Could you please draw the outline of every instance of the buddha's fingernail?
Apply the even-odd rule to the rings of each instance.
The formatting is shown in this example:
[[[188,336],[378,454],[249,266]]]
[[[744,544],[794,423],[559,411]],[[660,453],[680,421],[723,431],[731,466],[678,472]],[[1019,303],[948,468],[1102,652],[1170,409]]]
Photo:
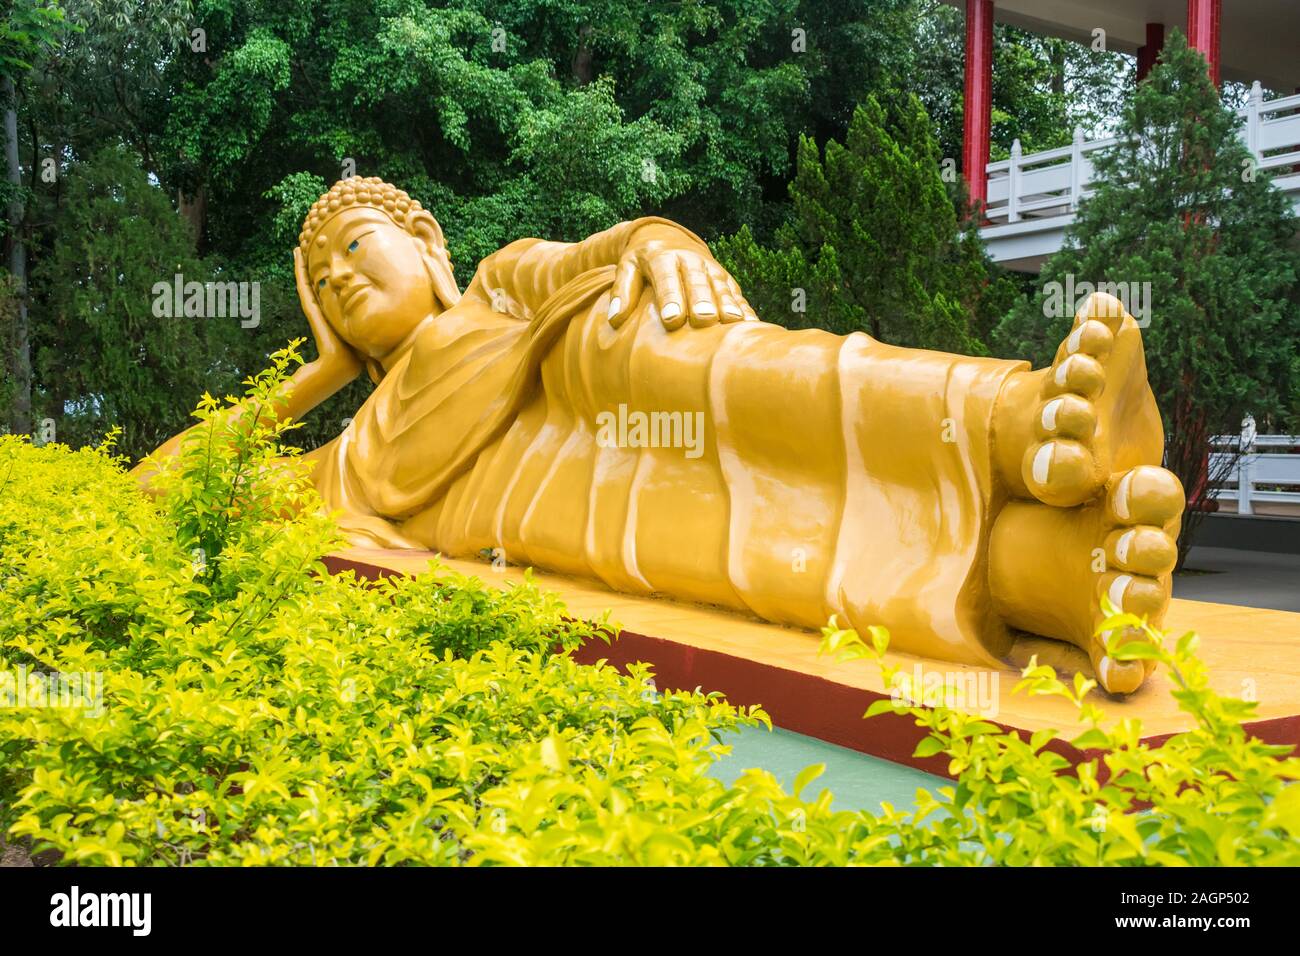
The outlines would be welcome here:
[[[620,312],[622,303],[620,297],[613,297],[609,303],[607,317],[612,319]]]
[[[711,302],[706,300],[696,301],[693,307],[694,312],[698,315],[716,315],[717,311],[716,306]]]
[[[677,317],[681,312],[681,308],[679,304],[675,302],[670,302],[663,308],[662,315],[663,320],[670,320]]]
[[[728,303],[723,306],[723,310],[726,314],[737,317],[743,316],[743,312],[739,307],[731,303]]]
[[[1103,656],[1100,660],[1098,666],[1098,676],[1103,687],[1109,690],[1110,676],[1110,672],[1113,662],[1109,656]]]

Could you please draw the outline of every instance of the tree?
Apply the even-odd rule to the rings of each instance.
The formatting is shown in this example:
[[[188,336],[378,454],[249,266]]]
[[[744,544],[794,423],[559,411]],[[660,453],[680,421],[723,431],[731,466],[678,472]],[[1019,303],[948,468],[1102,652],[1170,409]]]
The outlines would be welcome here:
[[[336,0],[281,8],[239,0],[230,4],[200,4],[197,11],[207,49],[177,56],[166,64],[173,95],[165,111],[159,178],[207,201],[200,248],[218,250],[234,263],[284,257],[284,249],[269,249],[266,224],[278,210],[266,195],[292,175],[307,172],[331,183],[350,169],[398,182],[442,220],[462,282],[482,256],[525,234],[568,240],[650,211],[678,219],[704,235],[774,220],[768,201],[785,186],[798,136],[819,120],[844,123],[852,110],[851,95],[827,78],[878,76],[878,69],[856,58],[870,51],[909,51],[910,26],[901,15],[911,0],[840,0],[829,13],[818,4],[788,0],[757,6],[741,0],[714,0],[697,4],[646,4],[640,0],[470,0],[445,9],[422,0]]]
[[[862,330],[890,344],[983,354],[982,334],[1006,305],[1011,288],[993,272],[972,222],[960,222],[956,211],[963,199],[943,178],[956,168],[942,165],[926,113],[915,97],[893,95],[882,103],[870,95],[855,113],[844,145],[829,140],[822,155],[814,142],[806,138],[800,144],[797,173],[790,186],[791,218],[778,232],[774,249],[761,248],[747,229],[715,244],[718,256],[734,274],[763,318],[793,327],[818,327],[841,333]]]
[[[0,20],[0,92],[3,96],[6,173],[4,195],[6,214],[6,265],[12,278],[11,322],[4,337],[4,374],[10,405],[7,427],[13,433],[29,433],[31,429],[32,374],[27,293],[27,257],[26,216],[19,153],[17,117],[19,89],[34,57],[55,44],[64,22],[63,13],[57,4],[23,0],[16,0]]]
[[[1142,294],[1152,316],[1144,333],[1148,376],[1163,416],[1166,435],[1166,464],[1181,480],[1190,498],[1179,546],[1181,566],[1209,496],[1208,454],[1211,435],[1237,433],[1244,413],[1252,412],[1263,430],[1284,428],[1300,384],[1296,345],[1300,332],[1300,255],[1295,244],[1297,221],[1283,195],[1273,187],[1237,134],[1239,119],[1221,103],[1202,56],[1175,30],[1160,61],[1124,112],[1116,148],[1094,156],[1094,193],[1083,201],[1062,249],[1045,264],[1037,293],[1021,302],[999,327],[996,342],[1006,354],[1048,358],[1070,326],[1073,308],[1053,309],[1062,289],[1107,281]]]
[[[186,426],[188,416],[178,397],[232,389],[240,372],[229,357],[239,355],[240,317],[185,316],[157,307],[159,282],[173,290],[176,274],[189,283],[223,279],[195,255],[192,235],[164,192],[148,180],[132,153],[117,149],[103,152],[69,170],[55,226],[60,241],[37,264],[32,277],[33,292],[43,303],[48,319],[35,330],[39,390],[35,399],[39,413],[55,420],[58,440],[71,444],[95,444],[113,424],[124,427],[120,445],[126,454],[143,455]]]

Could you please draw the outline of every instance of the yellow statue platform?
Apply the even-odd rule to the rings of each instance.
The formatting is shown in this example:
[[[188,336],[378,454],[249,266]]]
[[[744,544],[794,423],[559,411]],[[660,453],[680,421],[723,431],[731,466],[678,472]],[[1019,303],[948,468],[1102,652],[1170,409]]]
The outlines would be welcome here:
[[[487,551],[506,561],[599,580],[614,590],[745,610],[769,621],[817,629],[833,614],[850,626],[886,625],[899,651],[962,664],[995,666],[1009,654],[1016,629],[1073,643],[1088,652],[1102,686],[1115,693],[1133,692],[1147,675],[1143,662],[1115,662],[1095,634],[1103,593],[1124,609],[1160,618],[1167,605],[1184,492],[1161,467],[1161,423],[1146,379],[1140,329],[1115,298],[1096,294],[1086,302],[1050,368],[1031,372],[1027,363],[891,347],[864,335],[791,330],[759,321],[733,280],[694,233],[660,218],[627,222],[575,244],[521,239],[482,261],[464,294],[457,289],[440,226],[401,190],[371,177],[340,181],[311,208],[295,252],[300,298],[321,354],[288,382],[286,413],[298,418],[365,370],[379,384],[340,437],[310,454],[319,493],[358,546],[430,550],[464,558]]]

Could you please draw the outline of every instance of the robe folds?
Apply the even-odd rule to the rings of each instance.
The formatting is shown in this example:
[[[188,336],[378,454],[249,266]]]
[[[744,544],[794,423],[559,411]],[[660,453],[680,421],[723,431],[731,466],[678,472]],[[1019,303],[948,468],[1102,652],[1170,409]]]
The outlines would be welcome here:
[[[1026,363],[891,347],[858,332],[845,336],[749,321],[666,331],[644,292],[618,330],[605,318],[615,269],[602,266],[566,282],[527,320],[502,315],[470,298],[427,322],[339,438],[313,453],[315,486],[355,543],[366,547],[428,549],[459,558],[501,549],[507,562],[601,580],[616,591],[718,605],[780,623],[819,629],[834,614],[843,627],[888,626],[893,649],[941,660],[991,666],[1010,649],[1010,633],[992,609],[988,583],[988,540],[1002,494],[993,478],[993,410],[1002,383]]]

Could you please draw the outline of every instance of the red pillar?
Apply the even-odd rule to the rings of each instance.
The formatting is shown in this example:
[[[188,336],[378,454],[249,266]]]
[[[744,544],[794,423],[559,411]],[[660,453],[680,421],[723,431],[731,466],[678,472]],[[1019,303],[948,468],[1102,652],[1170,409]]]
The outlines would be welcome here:
[[[1143,80],[1155,65],[1163,49],[1164,41],[1164,23],[1146,23],[1146,44],[1139,48],[1137,55],[1137,82]]]
[[[992,62],[994,0],[966,0],[965,87],[964,110],[963,169],[969,188],[969,197],[972,204],[984,205],[987,200],[987,166],[990,148]]]
[[[1188,0],[1187,11],[1189,46],[1201,52],[1208,60],[1211,78],[1215,85],[1220,85],[1220,42],[1221,0]]]

